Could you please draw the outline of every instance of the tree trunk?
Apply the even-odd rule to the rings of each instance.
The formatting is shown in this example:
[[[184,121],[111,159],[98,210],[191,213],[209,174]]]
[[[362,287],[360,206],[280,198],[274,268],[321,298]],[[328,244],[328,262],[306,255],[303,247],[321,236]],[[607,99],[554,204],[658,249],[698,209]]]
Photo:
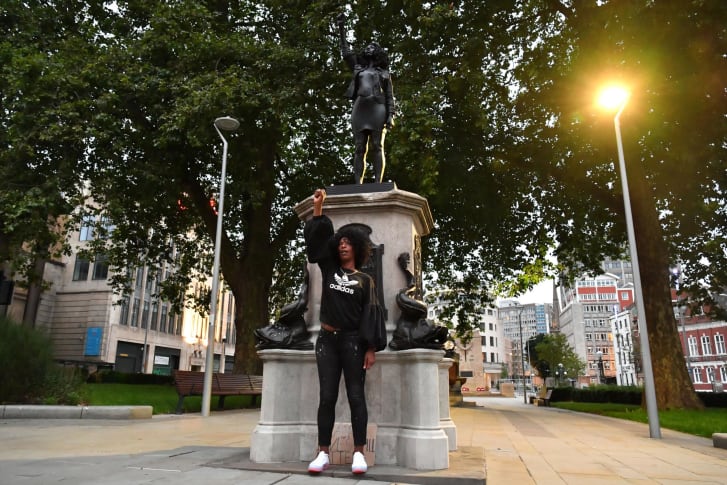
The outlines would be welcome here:
[[[36,257],[34,264],[33,275],[27,289],[27,294],[23,317],[23,324],[34,328],[36,325],[36,320],[42,294],[43,290],[43,275],[46,263],[46,259],[41,257]]]
[[[255,201],[251,202],[247,214],[247,231],[243,253],[236,266],[237,272],[230,277],[232,291],[235,297],[236,314],[235,318],[236,338],[233,373],[262,374],[262,364],[257,355],[254,333],[255,329],[268,325],[270,318],[268,303],[271,283],[273,277],[274,261],[277,250],[271,246],[272,208],[275,191],[275,179],[274,174],[277,133],[272,129],[259,139],[268,141],[259,143],[259,157],[255,167]]]
[[[627,158],[627,170],[639,263],[645,312],[655,385],[656,400],[659,410],[686,408],[687,409],[701,409],[703,404],[696,394],[689,376],[672,305],[669,281],[669,249],[665,241],[662,228],[659,222],[653,197],[644,171],[638,156],[639,150],[629,150],[633,155],[630,165]]]

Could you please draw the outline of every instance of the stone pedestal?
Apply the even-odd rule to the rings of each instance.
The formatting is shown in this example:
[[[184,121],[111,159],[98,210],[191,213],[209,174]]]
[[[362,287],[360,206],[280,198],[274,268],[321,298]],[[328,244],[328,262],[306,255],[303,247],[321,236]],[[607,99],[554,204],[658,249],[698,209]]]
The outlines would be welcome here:
[[[448,452],[456,449],[456,429],[449,415],[448,394],[441,392],[442,375],[449,363],[442,360],[443,351],[421,349],[414,349],[398,352],[385,351],[377,353],[377,361],[373,368],[367,371],[366,388],[369,422],[377,425],[377,434],[367,438],[374,443],[376,464],[393,465],[422,470],[447,469],[449,464]],[[317,431],[316,416],[319,390],[314,351],[271,349],[258,352],[264,364],[263,392],[260,420],[251,437],[250,459],[255,462],[264,463],[308,461],[314,459],[317,448]],[[351,422],[345,387],[342,379],[336,411],[336,422]]]
[[[452,360],[443,358],[444,351],[416,349],[395,352],[388,349],[376,354],[376,365],[366,373],[366,396],[370,423],[376,423],[375,449],[376,463],[425,470],[446,469],[449,464],[448,452],[456,449],[456,429],[449,415],[448,372]],[[406,285],[406,277],[396,261],[401,252],[409,254],[411,259],[410,270],[421,282],[421,261],[420,238],[430,232],[434,223],[426,200],[418,195],[396,189],[393,184],[381,190],[380,184],[372,184],[380,191],[366,192],[366,186],[342,186],[330,191],[323,208],[336,229],[348,223],[365,224],[371,228],[371,241],[379,247],[382,299],[387,311],[387,333],[390,339],[400,312],[395,300],[397,292]],[[318,380],[314,352],[272,349],[258,352],[264,364],[262,405],[260,421],[252,436],[250,458],[256,462],[308,461],[314,458],[317,447],[317,430]],[[309,308],[305,318],[314,342],[320,328],[319,316],[321,285],[320,271],[316,265],[310,265]],[[350,422],[350,412],[342,379],[336,411],[336,422]],[[296,205],[295,211],[305,221],[312,216],[312,197]]]

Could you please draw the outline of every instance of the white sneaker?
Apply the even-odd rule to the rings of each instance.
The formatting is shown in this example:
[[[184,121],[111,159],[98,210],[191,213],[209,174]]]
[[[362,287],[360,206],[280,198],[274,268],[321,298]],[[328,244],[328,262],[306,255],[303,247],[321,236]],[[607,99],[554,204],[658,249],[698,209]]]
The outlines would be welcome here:
[[[328,468],[330,463],[329,459],[329,455],[324,451],[320,451],[318,455],[309,465],[308,469],[309,473],[319,473]]]
[[[360,452],[355,452],[353,456],[352,467],[352,474],[363,474],[367,472],[367,464],[364,455]]]

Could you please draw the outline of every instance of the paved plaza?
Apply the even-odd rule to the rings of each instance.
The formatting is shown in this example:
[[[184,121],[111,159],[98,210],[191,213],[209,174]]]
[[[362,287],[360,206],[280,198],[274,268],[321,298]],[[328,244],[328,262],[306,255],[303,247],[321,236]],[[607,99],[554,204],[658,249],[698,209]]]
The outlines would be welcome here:
[[[305,471],[306,463],[253,467],[245,457],[249,454],[250,438],[259,418],[259,410],[213,412],[207,419],[197,414],[155,416],[150,419],[0,419],[0,485],[69,483],[76,484],[232,484],[289,485],[308,484],[335,485],[408,483],[466,485],[486,483],[490,485],[557,484],[727,484],[727,450],[714,447],[711,440],[662,429],[662,440],[649,439],[648,425],[620,420],[524,404],[521,398],[494,398],[469,398],[465,406],[452,408],[451,415],[457,427],[458,451],[450,453],[450,468],[445,472],[421,472],[373,466],[364,478],[354,478],[345,467],[335,467],[323,476],[309,476]]]

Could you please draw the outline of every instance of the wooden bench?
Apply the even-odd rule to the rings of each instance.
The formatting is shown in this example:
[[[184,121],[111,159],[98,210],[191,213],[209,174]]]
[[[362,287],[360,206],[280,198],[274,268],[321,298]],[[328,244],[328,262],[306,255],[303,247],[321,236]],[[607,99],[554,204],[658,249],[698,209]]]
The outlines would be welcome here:
[[[550,402],[553,390],[549,389],[543,397],[539,397],[537,400],[536,405],[539,406],[545,406],[550,407]]]
[[[256,404],[257,396],[262,395],[262,376],[239,374],[213,373],[212,378],[211,395],[218,396],[218,409],[223,409],[225,397],[233,395],[252,395],[253,405]],[[179,397],[176,413],[182,415],[184,398],[188,396],[202,396],[204,387],[204,372],[176,370],[174,373],[174,380],[175,388]]]

